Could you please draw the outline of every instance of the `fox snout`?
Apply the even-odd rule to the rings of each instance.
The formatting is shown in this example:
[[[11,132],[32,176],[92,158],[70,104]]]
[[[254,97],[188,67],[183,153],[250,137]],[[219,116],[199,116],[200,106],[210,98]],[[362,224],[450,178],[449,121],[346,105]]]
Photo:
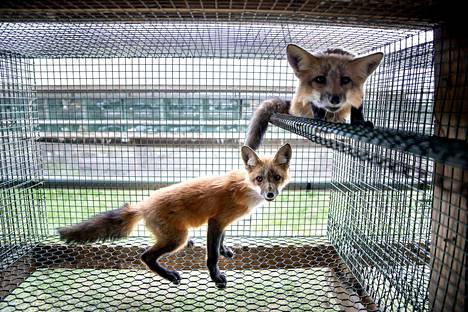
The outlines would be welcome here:
[[[273,201],[279,193],[278,189],[273,189],[269,188],[271,189],[265,191],[263,190],[261,191],[261,195],[265,200],[269,201]]]
[[[334,105],[340,104],[342,101],[342,96],[340,95],[331,95],[327,96],[329,97],[329,102]]]
[[[322,105],[323,103],[323,108],[330,112],[334,113],[335,112],[342,108],[344,103],[346,102],[346,97],[344,94],[340,94],[326,93],[321,99]]]

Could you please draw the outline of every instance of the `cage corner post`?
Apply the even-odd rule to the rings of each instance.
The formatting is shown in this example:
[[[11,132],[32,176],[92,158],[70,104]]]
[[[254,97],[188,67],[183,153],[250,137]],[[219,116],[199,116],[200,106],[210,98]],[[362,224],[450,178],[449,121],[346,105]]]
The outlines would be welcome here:
[[[432,311],[464,311],[466,298],[466,266],[467,226],[468,170],[436,163],[434,179],[434,196],[432,216],[431,246],[432,268],[429,289],[429,300]],[[467,97],[468,87],[468,40],[458,26],[449,23],[440,25],[435,31],[435,102],[435,135],[442,137],[453,138],[468,141],[467,135],[468,127],[468,101]]]

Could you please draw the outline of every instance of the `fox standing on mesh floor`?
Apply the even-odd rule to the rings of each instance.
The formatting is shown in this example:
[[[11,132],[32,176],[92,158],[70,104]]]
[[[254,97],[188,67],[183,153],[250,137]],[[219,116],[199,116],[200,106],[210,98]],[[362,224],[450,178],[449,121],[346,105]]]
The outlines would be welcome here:
[[[285,144],[277,152],[274,158],[260,157],[249,147],[243,146],[241,150],[241,155],[245,166],[245,170],[232,171],[223,176],[198,178],[157,190],[151,196],[136,204],[125,204],[122,208],[103,213],[81,223],[65,228],[59,229],[60,238],[70,242],[91,242],[101,240],[117,239],[128,236],[132,229],[140,219],[144,219],[147,226],[155,236],[157,241],[155,245],[146,250],[141,257],[142,261],[147,265],[149,269],[175,284],[179,284],[181,279],[179,274],[175,271],[166,269],[159,264],[158,260],[162,255],[176,251],[186,244],[190,228],[198,227],[208,222],[207,249],[208,256],[207,263],[211,278],[220,289],[226,287],[226,276],[218,269],[218,259],[220,254],[226,257],[232,257],[232,251],[223,244],[225,228],[241,217],[249,213],[265,200],[273,201],[288,181],[288,174],[289,164],[292,154],[292,150],[290,144]]]

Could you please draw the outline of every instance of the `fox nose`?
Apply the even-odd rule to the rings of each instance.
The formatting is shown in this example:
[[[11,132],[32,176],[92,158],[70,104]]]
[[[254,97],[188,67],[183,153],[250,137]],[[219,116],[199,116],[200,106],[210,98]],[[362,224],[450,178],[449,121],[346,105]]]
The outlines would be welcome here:
[[[331,104],[335,104],[335,105],[340,103],[341,99],[340,96],[336,95],[332,95],[330,98],[330,102]]]
[[[276,195],[272,192],[268,192],[266,195],[267,199],[273,199],[275,196]]]

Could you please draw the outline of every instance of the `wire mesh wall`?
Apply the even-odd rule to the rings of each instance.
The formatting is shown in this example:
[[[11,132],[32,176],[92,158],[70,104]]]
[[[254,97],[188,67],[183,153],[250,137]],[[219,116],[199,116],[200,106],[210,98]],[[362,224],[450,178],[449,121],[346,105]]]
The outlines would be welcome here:
[[[33,248],[34,244],[41,240],[45,231],[43,194],[38,189],[42,181],[40,161],[35,143],[36,136],[33,130],[34,122],[36,115],[36,107],[32,105],[32,86],[33,76],[31,60],[12,53],[0,52],[0,81],[1,85],[0,102],[0,169],[1,173],[0,210],[1,223],[0,228],[0,257],[1,285],[0,296],[4,295],[6,291],[15,285],[12,280],[20,277],[8,275],[8,268]]]
[[[332,185],[329,219],[329,235],[341,258],[379,308],[393,310],[457,310],[462,307],[466,264],[466,234],[461,228],[466,229],[466,191],[465,174],[468,167],[468,152],[466,119],[467,113],[460,91],[464,89],[464,66],[467,57],[457,49],[467,46],[465,39],[456,38],[445,39],[451,43],[444,45],[439,42],[439,49],[434,54],[432,43],[425,40],[400,42],[398,46],[410,44],[409,48],[393,50],[393,45],[387,47],[387,58],[371,80],[366,104],[369,119],[384,127],[373,130],[284,115],[273,116],[272,123],[337,151],[334,155]],[[434,55],[439,63],[436,67],[439,87],[432,89]],[[434,132],[433,123],[435,117],[438,136],[427,136]],[[417,55],[416,59],[408,61],[407,54]],[[452,79],[458,82],[457,88],[452,87]],[[453,72],[451,66],[455,66],[459,69]]]
[[[384,46],[379,50],[385,53],[385,58],[375,74],[370,77],[367,90],[367,96],[364,100],[367,117],[374,122],[375,126],[379,127],[429,135],[433,133],[434,85],[434,71],[433,64],[434,60],[433,35],[431,30],[430,32],[422,32],[415,36]]]
[[[280,55],[257,54],[241,45],[248,27],[198,25],[176,27],[168,25],[150,26],[141,37],[137,35],[146,25],[106,25],[2,24],[2,49],[23,51],[35,75],[33,104],[36,108],[34,123],[37,136],[36,145],[43,163],[43,194],[48,212],[33,219],[43,224],[43,241],[13,266],[9,266],[11,287],[3,288],[1,309],[86,309],[93,307],[105,309],[139,309],[170,306],[185,310],[203,307],[217,308],[226,301],[239,308],[266,307],[289,309],[295,306],[324,306],[334,310],[360,300],[346,294],[355,292],[352,288],[341,284],[341,279],[352,279],[351,275],[336,277],[332,269],[341,264],[327,244],[317,242],[314,238],[325,240],[329,193],[330,172],[320,167],[329,163],[331,154],[325,149],[317,146],[310,147],[303,139],[274,128],[261,152],[272,153],[287,140],[295,146],[294,179],[281,198],[230,227],[226,241],[236,254],[235,260],[221,262],[221,268],[229,271],[230,289],[220,296],[210,285],[204,258],[205,230],[201,229],[191,232],[196,247],[164,259],[165,263],[180,270],[185,281],[180,289],[171,288],[141,265],[139,254],[152,243],[142,225],[133,234],[133,238],[122,242],[95,244],[88,246],[66,246],[56,240],[56,229],[85,219],[97,213],[119,207],[126,202],[136,202],[148,195],[153,189],[202,175],[216,175],[241,166],[239,150],[253,109],[260,101],[274,93],[286,97],[293,91],[294,79],[285,60],[278,60]],[[305,296],[295,293],[295,284],[310,277],[321,282],[329,294],[324,298],[318,289]],[[260,26],[253,34],[256,39],[283,36]],[[135,49],[138,43],[157,42],[148,49]],[[304,257],[292,260],[288,255],[298,254]],[[179,39],[170,49],[171,36]],[[254,283],[261,275],[266,283]],[[285,278],[289,268],[294,270],[289,278]],[[281,304],[274,302],[278,296],[283,297]],[[342,297],[331,290],[338,287]],[[105,43],[106,37],[118,40]],[[130,293],[123,285],[132,285]],[[235,49],[236,35],[240,50]],[[228,37],[221,36],[227,31],[232,32]],[[121,298],[108,303],[109,298]],[[263,263],[258,257],[270,260]],[[126,295],[121,299],[122,287]],[[134,40],[119,41],[129,37]]]
[[[352,157],[336,153],[334,159],[333,182],[335,189],[332,195],[330,226],[340,254],[357,278],[367,289],[378,305],[395,310],[425,310],[429,308],[427,293],[430,268],[430,214],[432,203],[432,181],[433,163],[426,158],[366,144],[347,142],[362,152],[366,151],[392,160],[397,164],[404,164],[410,171],[392,170],[364,161],[357,160]],[[377,126],[423,134],[432,134],[434,98],[433,73],[433,55],[432,34],[426,34],[385,47],[385,60],[369,84],[368,96],[364,104],[367,109],[367,118],[375,122]]]
[[[363,153],[367,151],[371,155],[376,155],[393,161],[393,170],[375,164],[370,161],[363,161],[342,153],[335,153],[333,164],[333,187],[329,224],[332,238],[341,257],[378,305],[393,310],[429,310],[428,289],[430,273],[430,251],[431,230],[430,217],[432,206],[433,162],[426,158],[358,142],[350,142],[348,139],[344,141]],[[425,33],[417,37],[384,47],[385,60],[369,84],[369,92],[364,104],[367,109],[367,118],[373,121],[377,126],[423,134],[433,134],[434,84],[432,34]]]
[[[1,21],[32,21],[63,22],[72,21],[76,22],[91,21],[110,21],[187,20],[206,21],[289,22],[294,19],[297,23],[342,23],[364,25],[385,25],[389,27],[399,27],[399,25],[409,25],[421,27],[425,27],[432,22],[439,22],[442,17],[447,18],[440,1],[415,1],[407,2],[383,0],[377,0],[370,3],[355,0],[343,1],[323,1],[317,0],[299,1],[295,0],[283,1],[251,1],[247,0],[239,1],[180,1],[176,0],[166,1],[128,0],[124,1],[104,0],[86,0],[74,1],[66,0],[58,2],[29,1],[26,3],[14,1],[3,1],[0,6]]]
[[[2,49],[17,51],[33,59],[36,76],[36,102],[39,108],[38,129],[44,162],[45,185],[63,187],[46,190],[49,232],[107,209],[118,207],[125,201],[137,201],[150,193],[150,189],[202,175],[219,174],[241,165],[238,150],[253,109],[258,103],[272,94],[287,97],[294,91],[295,79],[284,57],[285,43],[293,41],[318,51],[332,44],[361,53],[385,44],[418,33],[413,29],[397,29],[310,25],[165,23],[159,24],[2,24]],[[325,236],[329,193],[325,188],[330,181],[329,152],[317,146],[310,148],[301,140],[272,128],[264,152],[269,154],[282,142],[296,140],[293,174],[294,180],[284,198],[231,228],[231,234],[266,236]],[[364,38],[373,37],[372,45],[365,43]],[[315,189],[315,192],[303,192],[304,189]],[[140,228],[136,235],[145,235]],[[195,232],[196,237],[204,232]]]
[[[50,186],[71,185],[65,189],[49,189],[46,194],[48,200],[49,226],[52,234],[58,227],[82,220],[96,213],[118,207],[126,201],[137,202],[150,193],[155,187],[175,183],[200,176],[221,174],[242,166],[239,150],[252,109],[269,92],[253,90],[254,76],[273,75],[288,76],[285,63],[270,61],[245,61],[210,59],[169,59],[140,58],[136,59],[80,59],[36,60],[37,101],[40,108],[38,125],[42,150],[46,160],[44,167],[45,183]],[[326,204],[329,193],[325,190],[303,193],[298,190],[322,188],[329,180],[329,172],[322,172],[301,159],[315,158],[322,164],[329,156],[327,151],[318,147],[311,149],[284,132],[270,135],[276,139],[261,152],[270,154],[285,140],[297,141],[294,182],[286,192],[284,198],[248,219],[231,226],[230,235],[287,236],[324,236],[326,229]],[[292,81],[267,79],[256,83],[262,88],[284,92],[291,89]],[[197,231],[194,235],[204,237],[204,232]],[[244,74],[246,67],[253,69]],[[250,87],[244,86],[250,81]],[[137,235],[145,235],[140,231]]]
[[[427,297],[427,290],[429,275],[430,212],[432,199],[431,183],[432,165],[426,159],[363,144],[359,144],[359,150],[371,150],[379,155],[384,155],[402,163],[410,164],[415,172],[422,170],[415,176],[406,176],[401,173],[389,170],[368,162],[356,160],[349,156],[336,154],[334,164],[334,192],[332,192],[331,209],[329,224],[332,238],[345,262],[380,306],[398,310],[428,310]]]
[[[259,102],[273,95],[290,98],[296,82],[284,56],[285,43],[293,42],[313,51],[337,46],[359,53],[381,50],[386,53],[385,61],[369,82],[365,104],[366,117],[379,127],[432,134],[434,98],[432,33],[408,27],[363,27],[300,23],[239,22],[212,21],[210,16],[204,24],[169,20],[165,23],[4,23],[0,25],[0,50],[6,51],[5,66],[19,62],[22,67],[16,71],[5,70],[5,77],[25,80],[12,88],[15,100],[4,94],[6,112],[22,106],[30,108],[26,130],[31,146],[29,166],[22,166],[31,182],[42,181],[41,188],[27,199],[37,226],[23,224],[17,229],[29,228],[43,240],[28,239],[28,254],[8,267],[10,286],[2,286],[2,309],[68,309],[139,310],[169,307],[180,310],[208,309],[313,310],[378,310],[425,310],[429,308],[427,293],[430,269],[429,254],[431,235],[432,180],[433,163],[427,158],[334,136],[331,140],[392,161],[408,172],[353,158],[345,153],[336,153],[277,127],[271,127],[260,153],[272,153],[285,141],[291,142],[294,150],[291,185],[278,200],[230,227],[227,240],[237,256],[231,261],[222,259],[220,266],[226,270],[230,285],[222,294],[211,287],[205,267],[203,244],[204,229],[192,231],[197,246],[166,258],[163,263],[183,271],[184,283],[176,289],[148,272],[139,260],[139,254],[151,243],[141,225],[128,241],[87,245],[64,245],[56,240],[55,229],[85,219],[94,214],[140,200],[156,188],[198,176],[220,174],[241,166],[239,152],[252,111]],[[11,198],[22,193],[12,186],[11,196],[2,201],[2,226],[9,223]],[[19,163],[10,157],[0,162],[7,181],[10,163]],[[6,138],[14,137],[6,124]],[[2,260],[14,258],[2,251]],[[42,197],[48,209],[44,214]],[[39,170],[37,154],[43,164]]]

